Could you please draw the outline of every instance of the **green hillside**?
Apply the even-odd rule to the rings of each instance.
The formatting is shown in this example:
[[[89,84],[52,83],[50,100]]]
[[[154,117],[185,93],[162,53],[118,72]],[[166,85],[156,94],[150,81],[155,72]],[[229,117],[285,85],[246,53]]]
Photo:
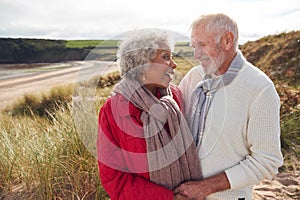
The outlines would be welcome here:
[[[109,60],[113,60],[116,52],[117,40],[110,40],[106,41],[100,40],[56,40],[34,39],[26,39],[0,38],[0,64],[9,63],[46,63],[72,61],[85,60],[94,47],[97,47],[88,58],[92,59]]]

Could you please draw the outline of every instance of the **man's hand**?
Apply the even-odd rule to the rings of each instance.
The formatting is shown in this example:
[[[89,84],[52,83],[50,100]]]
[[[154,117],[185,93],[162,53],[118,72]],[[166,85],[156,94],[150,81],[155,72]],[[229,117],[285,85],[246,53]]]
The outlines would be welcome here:
[[[188,199],[202,200],[210,193],[208,190],[209,188],[204,186],[203,183],[204,185],[203,181],[190,181],[182,184],[178,187],[174,189],[174,193],[178,193],[185,196],[186,197],[190,198]]]
[[[174,193],[178,193],[191,199],[200,200],[202,200],[207,196],[213,193],[225,190],[230,188],[230,184],[225,173],[225,172],[218,175],[205,179],[198,181],[190,181],[182,184],[178,187],[174,189]]]

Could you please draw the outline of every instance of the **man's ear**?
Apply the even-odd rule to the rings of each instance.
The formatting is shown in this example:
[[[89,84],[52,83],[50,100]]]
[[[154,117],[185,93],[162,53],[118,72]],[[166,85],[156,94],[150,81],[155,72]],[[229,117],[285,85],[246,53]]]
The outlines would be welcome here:
[[[234,46],[234,34],[231,32],[226,32],[223,36],[223,42],[225,50],[227,50],[227,51],[232,49]]]

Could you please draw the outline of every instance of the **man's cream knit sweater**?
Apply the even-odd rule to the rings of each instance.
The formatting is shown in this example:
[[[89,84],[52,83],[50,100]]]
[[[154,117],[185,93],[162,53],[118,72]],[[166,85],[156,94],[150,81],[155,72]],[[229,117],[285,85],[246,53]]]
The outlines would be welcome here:
[[[204,178],[212,176],[225,171],[232,189],[213,194],[207,197],[207,199],[217,199],[228,200],[241,198],[252,199],[252,193],[253,185],[265,178],[271,179],[273,175],[278,174],[278,167],[283,164],[283,158],[280,149],[280,132],[279,115],[280,101],[278,95],[272,82],[262,71],[245,61],[245,63],[237,76],[230,85],[223,87],[217,91],[214,98],[207,116],[204,135],[201,146],[198,152],[202,168]],[[204,76],[201,66],[198,66],[191,69],[181,82],[179,86],[183,94],[187,111],[192,103],[190,100],[191,95],[196,86]],[[244,59],[240,52],[238,52],[239,59]]]

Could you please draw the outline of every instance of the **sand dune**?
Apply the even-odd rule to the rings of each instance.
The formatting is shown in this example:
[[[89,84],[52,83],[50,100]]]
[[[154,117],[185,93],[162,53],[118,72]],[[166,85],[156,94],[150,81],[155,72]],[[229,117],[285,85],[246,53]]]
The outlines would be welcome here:
[[[295,199],[299,200],[300,198],[300,174],[299,170],[294,172],[287,172],[281,173],[274,177],[275,178],[271,181],[267,180],[263,180],[260,184],[255,185],[253,193],[253,199],[258,200],[288,200]]]

